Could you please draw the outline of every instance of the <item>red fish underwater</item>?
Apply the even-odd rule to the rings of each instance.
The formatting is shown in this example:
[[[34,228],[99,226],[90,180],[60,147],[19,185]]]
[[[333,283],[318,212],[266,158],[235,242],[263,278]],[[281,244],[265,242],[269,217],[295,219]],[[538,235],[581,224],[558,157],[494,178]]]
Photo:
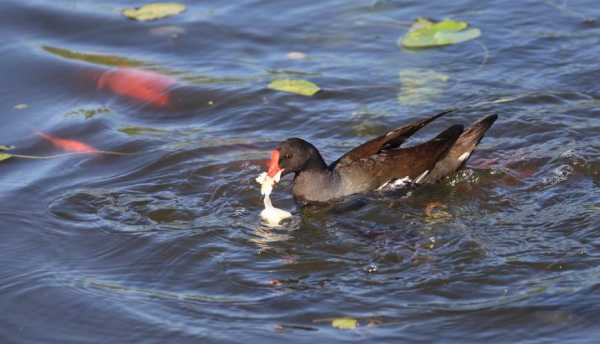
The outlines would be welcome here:
[[[169,105],[170,101],[169,90],[176,84],[176,80],[170,77],[154,72],[131,68],[117,68],[102,73],[97,80],[96,85],[98,89],[108,89],[116,94],[159,107],[164,107]]]
[[[43,138],[49,141],[56,147],[63,150],[71,152],[86,153],[95,153],[99,152],[97,149],[87,144],[83,143],[79,141],[60,138],[49,134],[38,131],[35,132]]]

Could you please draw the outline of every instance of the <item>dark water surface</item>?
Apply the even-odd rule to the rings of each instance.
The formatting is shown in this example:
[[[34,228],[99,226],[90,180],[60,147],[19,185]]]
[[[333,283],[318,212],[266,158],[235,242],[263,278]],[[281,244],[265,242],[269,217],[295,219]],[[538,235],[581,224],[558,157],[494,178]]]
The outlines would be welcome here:
[[[130,155],[79,154],[44,160],[11,159],[0,162],[0,343],[322,343],[348,341],[371,343],[424,342],[597,343],[600,333],[600,8],[597,1],[290,1],[185,1],[189,10],[175,17],[144,23],[124,19],[119,10],[137,3],[126,1],[4,1],[0,4],[0,27],[3,33],[0,144],[15,145],[14,153],[45,156],[63,153],[35,131],[86,143],[101,150],[134,153]],[[453,123],[467,124],[493,111],[500,116],[464,172],[439,186],[422,188],[408,196],[394,194],[359,197],[329,209],[299,209],[291,199],[289,178],[274,191],[274,204],[294,212],[293,220],[276,230],[261,225],[259,187],[254,181],[275,143],[293,135],[312,141],[329,161],[383,130],[453,106],[461,110],[432,124],[420,137],[427,138]],[[396,43],[417,16],[462,18],[484,32],[478,40],[441,48],[418,51],[403,50]],[[96,84],[115,65],[127,65],[164,74],[178,81],[169,87],[168,103],[150,104]],[[301,78],[318,83],[324,90],[312,98],[272,91],[265,86],[274,78]],[[333,328],[331,319],[347,316],[359,320],[355,331]],[[435,204],[438,216],[427,216],[424,209]]]

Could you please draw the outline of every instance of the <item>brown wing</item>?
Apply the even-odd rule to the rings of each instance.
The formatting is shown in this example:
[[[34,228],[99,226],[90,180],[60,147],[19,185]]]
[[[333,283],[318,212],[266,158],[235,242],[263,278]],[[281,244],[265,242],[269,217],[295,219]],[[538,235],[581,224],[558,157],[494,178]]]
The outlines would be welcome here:
[[[347,193],[361,192],[377,188],[390,181],[407,177],[414,181],[418,177],[422,177],[432,170],[438,160],[443,158],[448,150],[452,147],[463,131],[463,125],[453,125],[428,142],[411,147],[386,150],[374,155],[337,166],[336,170],[343,180],[347,180],[346,187],[351,190]]]
[[[330,169],[339,168],[343,165],[347,165],[351,164],[355,161],[366,158],[387,149],[397,148],[407,139],[416,132],[434,120],[444,115],[454,111],[454,109],[450,109],[439,113],[430,117],[389,131],[384,134],[369,141],[351,150],[330,165]]]

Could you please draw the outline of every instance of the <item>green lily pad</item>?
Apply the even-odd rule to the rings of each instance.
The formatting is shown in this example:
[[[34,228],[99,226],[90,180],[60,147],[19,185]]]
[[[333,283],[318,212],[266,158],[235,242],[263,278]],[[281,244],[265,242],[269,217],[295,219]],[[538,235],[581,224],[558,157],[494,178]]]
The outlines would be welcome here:
[[[332,320],[331,325],[336,328],[341,329],[354,329],[358,327],[358,322],[356,319],[347,317],[343,317],[341,318],[337,318]]]
[[[43,50],[49,53],[66,59],[82,61],[95,64],[110,66],[135,67],[145,64],[140,61],[135,60],[114,55],[110,55],[87,53],[49,46],[42,46]]]
[[[12,154],[4,153],[0,153],[0,161],[2,161],[12,158],[13,156]]]
[[[454,44],[463,42],[471,40],[477,38],[481,35],[481,31],[476,28],[471,28],[466,30],[456,32],[448,31],[441,31],[437,32],[434,36],[435,40],[441,44]]]
[[[413,69],[409,69],[401,70],[399,74],[400,82],[401,84],[399,93],[397,98],[399,103],[412,106],[425,104],[432,101],[441,94],[442,94],[446,87],[449,79],[448,75],[428,69],[415,68]]]
[[[123,15],[131,19],[142,21],[154,20],[176,15],[186,10],[186,6],[179,3],[170,3],[155,3],[147,4],[137,8],[133,8],[125,9],[122,12]]]
[[[412,26],[407,34],[399,40],[399,44],[407,48],[426,48],[454,44],[471,40],[481,36],[481,31],[476,28],[469,28],[469,23],[462,21],[456,21],[447,19],[437,22],[422,18],[418,18]]]
[[[15,146],[1,145],[0,146],[0,151],[11,150],[15,148]]]
[[[286,79],[279,79],[277,80],[273,80],[268,86],[269,90],[270,89],[307,96],[312,96],[321,90],[316,84],[309,81],[304,80]]]

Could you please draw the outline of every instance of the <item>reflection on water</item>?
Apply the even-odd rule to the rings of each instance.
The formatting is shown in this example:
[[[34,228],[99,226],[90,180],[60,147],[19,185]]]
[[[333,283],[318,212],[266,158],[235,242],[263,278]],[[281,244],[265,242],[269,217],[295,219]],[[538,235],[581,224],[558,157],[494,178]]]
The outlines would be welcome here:
[[[292,239],[290,232],[298,229],[289,225],[284,228],[275,228],[261,224],[262,225],[258,226],[254,232],[254,236],[249,241],[257,245],[259,254],[265,251],[273,250],[277,248],[276,243]]]

